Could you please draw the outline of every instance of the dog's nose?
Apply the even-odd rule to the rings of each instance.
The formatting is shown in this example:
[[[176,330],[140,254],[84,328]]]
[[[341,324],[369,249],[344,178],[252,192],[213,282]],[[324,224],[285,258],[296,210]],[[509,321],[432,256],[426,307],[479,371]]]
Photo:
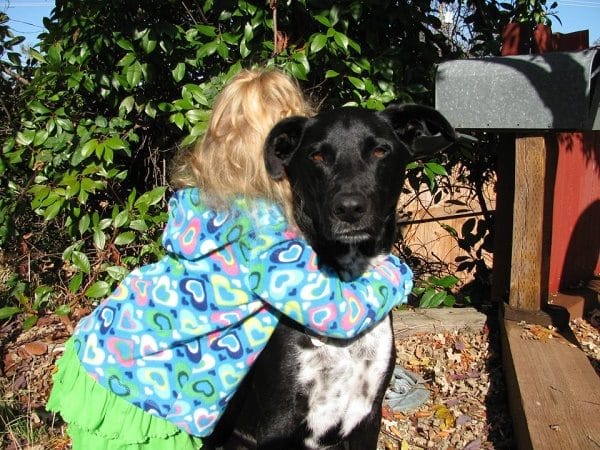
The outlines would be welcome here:
[[[350,223],[354,223],[361,219],[367,210],[367,201],[364,196],[355,194],[339,194],[335,200],[333,210],[336,217],[343,221]]]

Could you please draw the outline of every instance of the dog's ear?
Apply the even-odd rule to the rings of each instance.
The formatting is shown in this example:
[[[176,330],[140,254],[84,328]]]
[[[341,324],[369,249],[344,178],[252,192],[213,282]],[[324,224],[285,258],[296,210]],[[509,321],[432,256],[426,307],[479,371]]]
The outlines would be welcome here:
[[[285,174],[285,167],[289,162],[298,146],[306,123],[308,118],[300,116],[293,116],[282,120],[276,124],[267,137],[265,142],[264,155],[265,163],[268,174],[275,180],[279,180],[283,178]]]
[[[454,129],[441,113],[431,107],[413,104],[406,104],[402,105],[391,105],[379,113],[392,127],[401,140],[406,143],[413,158],[418,159],[429,156],[448,147],[457,141],[458,137]]]

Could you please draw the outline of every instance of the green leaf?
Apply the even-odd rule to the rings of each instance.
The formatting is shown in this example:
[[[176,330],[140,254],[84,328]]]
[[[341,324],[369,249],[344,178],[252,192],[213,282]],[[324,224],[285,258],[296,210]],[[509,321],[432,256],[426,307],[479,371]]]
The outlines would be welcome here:
[[[361,52],[361,48],[359,44],[355,41],[351,39],[350,38],[348,43],[351,48],[353,48],[359,55]]]
[[[117,45],[123,49],[129,51],[134,51],[133,46],[130,41],[127,40],[123,38],[122,39],[118,39],[116,42]]]
[[[174,114],[173,114],[169,117],[170,122],[174,123],[179,129],[183,130],[185,123],[185,117],[182,113],[178,112]]]
[[[106,240],[106,236],[104,232],[99,229],[95,229],[93,235],[93,240],[95,245],[99,250],[103,250],[105,246]]]
[[[240,50],[240,56],[243,58],[245,58],[249,56],[251,52],[249,48],[247,46],[246,41],[244,38],[240,43],[239,52]]]
[[[39,285],[34,291],[34,300],[32,304],[32,308],[37,311],[43,304],[48,302],[50,298],[54,291],[51,287],[44,285]]]
[[[339,32],[335,32],[334,35],[334,39],[337,44],[345,50],[347,51],[349,41],[348,37],[344,34]]]
[[[40,102],[39,101],[35,101],[28,104],[28,108],[32,111],[41,116],[42,115],[46,115],[50,113],[51,111],[47,108]]]
[[[51,64],[59,64],[61,61],[61,52],[58,46],[57,45],[53,45],[48,49],[47,54],[48,62]]]
[[[35,137],[35,130],[25,130],[25,131],[17,133],[16,140],[19,145],[23,145],[26,146],[32,143]]]
[[[127,221],[129,217],[129,211],[127,210],[123,210],[117,214],[113,221],[113,224],[115,228],[119,228],[123,226]]]
[[[89,274],[91,267],[89,260],[86,254],[82,252],[78,251],[73,251],[71,255],[71,261],[75,267],[84,273]]]
[[[452,295],[446,295],[446,296],[443,301],[444,306],[448,307],[452,307],[456,304],[456,300],[454,296]]]
[[[37,322],[38,320],[38,316],[36,315],[30,315],[23,321],[23,325],[22,325],[24,330],[28,330],[32,328]]]
[[[182,98],[189,98],[190,95],[196,102],[204,106],[209,106],[209,102],[204,93],[201,87],[195,84],[187,83],[182,89]]]
[[[185,98],[183,99],[179,99],[174,101],[173,104],[176,108],[180,110],[185,110],[192,109],[195,107],[194,106],[190,100]]]
[[[438,175],[447,176],[448,176],[448,174],[445,168],[441,165],[437,163],[433,162],[429,162],[424,164],[425,167],[434,174]]]
[[[216,31],[214,26],[204,25],[200,24],[194,26],[194,29],[198,30],[200,33],[208,37],[216,37]]]
[[[327,42],[327,36],[323,34],[316,34],[312,40],[310,47],[311,54],[312,53],[316,53],[318,52],[326,46]]]
[[[111,219],[107,218],[105,218],[99,221],[98,226],[101,230],[104,230],[108,228],[111,224],[112,223]]]
[[[105,117],[101,116],[97,116],[94,121],[95,125],[101,128],[105,128],[108,126],[108,122]]]
[[[127,53],[122,59],[118,61],[116,65],[119,67],[128,67],[136,61],[136,57],[134,53]]]
[[[435,308],[439,307],[443,302],[447,296],[446,292],[441,291],[443,292],[438,292],[431,298],[430,303],[430,307]]]
[[[181,62],[177,64],[177,65],[172,71],[172,75],[174,79],[176,82],[180,82],[183,78],[185,75],[186,70],[186,66],[185,63]]]
[[[118,266],[110,266],[106,268],[106,272],[108,273],[110,277],[117,281],[120,281],[128,274],[129,270],[124,267]]]
[[[139,85],[141,80],[142,72],[141,64],[138,61],[129,67],[126,72],[126,78],[127,82],[131,88],[135,88]]]
[[[423,308],[427,308],[431,307],[431,300],[437,292],[433,289],[427,289],[421,298],[419,304],[419,306]]]
[[[55,119],[57,126],[58,126],[64,130],[69,132],[74,130],[73,123],[68,119],[60,117],[58,117]]]
[[[28,51],[28,55],[32,57],[34,59],[42,63],[46,63],[46,60],[43,55],[39,52],[31,48],[29,48]]]
[[[198,49],[196,55],[198,60],[199,59],[203,59],[204,57],[212,55],[216,51],[219,44],[218,41],[213,41],[203,45],[203,46]]]
[[[148,230],[148,227],[145,221],[140,219],[135,219],[137,220],[132,220],[129,225],[129,229],[130,228],[137,231],[144,232]]]
[[[156,118],[157,109],[155,108],[152,101],[148,101],[145,106],[144,111],[146,114],[147,115],[152,118]]]
[[[302,64],[298,64],[293,62],[289,62],[287,66],[291,72],[294,77],[300,80],[307,80],[307,76],[306,70]]]
[[[332,23],[326,16],[322,15],[313,16],[315,17],[313,18],[323,25],[328,28],[332,27],[333,24]]]
[[[69,305],[61,305],[55,309],[54,313],[59,316],[65,316],[71,313],[71,309]]]
[[[60,198],[57,198],[57,200],[49,206],[46,209],[43,213],[43,218],[47,221],[51,220],[57,216],[61,209],[64,202],[64,199]]]
[[[126,245],[130,243],[134,240],[136,236],[134,232],[128,231],[129,232],[124,232],[118,235],[115,239],[114,243],[118,246],[122,245]]]
[[[22,312],[22,309],[18,307],[2,307],[4,308],[0,308],[0,320],[6,319],[11,317]]]
[[[114,150],[123,149],[127,147],[124,141],[118,136],[112,136],[104,142],[104,145]]]
[[[221,41],[218,45],[216,51],[217,49],[217,52],[222,58],[226,60],[229,56],[229,49],[224,41]]]
[[[109,284],[104,281],[97,281],[91,286],[86,290],[85,295],[92,298],[98,298],[106,296],[109,292]]]
[[[308,59],[304,51],[295,51],[292,56],[293,60],[299,63],[304,67],[306,73],[310,70],[310,65],[308,61]]]
[[[362,79],[356,78],[357,77],[348,76],[348,80],[358,89],[361,90],[365,90],[365,84]]]
[[[158,42],[154,39],[150,38],[150,33],[146,33],[142,39],[142,47],[147,55],[153,52],[156,47],[157,43]]]
[[[139,209],[142,208],[146,208],[151,205],[155,205],[163,199],[165,191],[166,191],[166,187],[158,187],[154,189],[143,194],[135,201],[134,206]]]
[[[339,72],[330,69],[326,71],[325,78],[334,78],[338,76],[339,76]]]
[[[81,153],[82,159],[84,159],[88,157],[95,151],[97,146],[98,146],[98,142],[97,139],[92,139],[88,141],[81,147]]]
[[[191,109],[185,113],[185,117],[187,118],[190,123],[195,124],[196,122],[203,121],[208,121],[208,119],[210,115],[210,111],[203,110],[197,109]]]
[[[121,110],[125,112],[125,114],[129,114],[132,110],[133,109],[135,100],[134,101],[134,96],[129,96],[124,98],[121,102],[119,106],[119,112],[121,112]]]
[[[431,283],[436,285],[437,286],[445,288],[449,288],[454,286],[459,282],[458,278],[452,275],[447,275],[446,277],[440,278],[433,276],[429,277],[428,280]]]
[[[83,279],[83,272],[77,272],[72,278],[69,283],[69,288],[70,292],[74,293],[78,291],[82,283]]]

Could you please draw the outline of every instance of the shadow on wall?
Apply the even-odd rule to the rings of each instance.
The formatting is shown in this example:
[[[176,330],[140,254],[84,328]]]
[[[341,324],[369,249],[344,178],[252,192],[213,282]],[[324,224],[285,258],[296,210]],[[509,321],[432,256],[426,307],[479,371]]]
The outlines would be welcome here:
[[[596,174],[600,177],[600,132],[574,132],[570,133],[558,133],[557,138],[561,148],[564,148],[568,152],[572,152],[578,149],[583,149],[586,166],[594,165]]]
[[[576,223],[571,236],[566,253],[561,276],[561,290],[566,289],[575,288],[577,283],[589,280],[595,276],[600,268],[600,200],[596,200],[583,211]]]

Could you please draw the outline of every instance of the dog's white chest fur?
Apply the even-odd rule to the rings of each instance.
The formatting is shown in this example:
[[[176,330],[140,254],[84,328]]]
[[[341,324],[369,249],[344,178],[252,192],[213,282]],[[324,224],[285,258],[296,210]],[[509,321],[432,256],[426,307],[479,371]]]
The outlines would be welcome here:
[[[330,341],[309,349],[303,349],[298,355],[300,367],[298,378],[301,389],[308,395],[308,413],[306,417],[307,426],[311,433],[305,440],[305,445],[312,449],[318,449],[320,439],[330,430],[338,426],[341,435],[345,436],[354,429],[371,410],[382,379],[385,375],[392,354],[393,336],[389,317],[375,326],[367,333],[349,343],[341,342],[342,346]]]

